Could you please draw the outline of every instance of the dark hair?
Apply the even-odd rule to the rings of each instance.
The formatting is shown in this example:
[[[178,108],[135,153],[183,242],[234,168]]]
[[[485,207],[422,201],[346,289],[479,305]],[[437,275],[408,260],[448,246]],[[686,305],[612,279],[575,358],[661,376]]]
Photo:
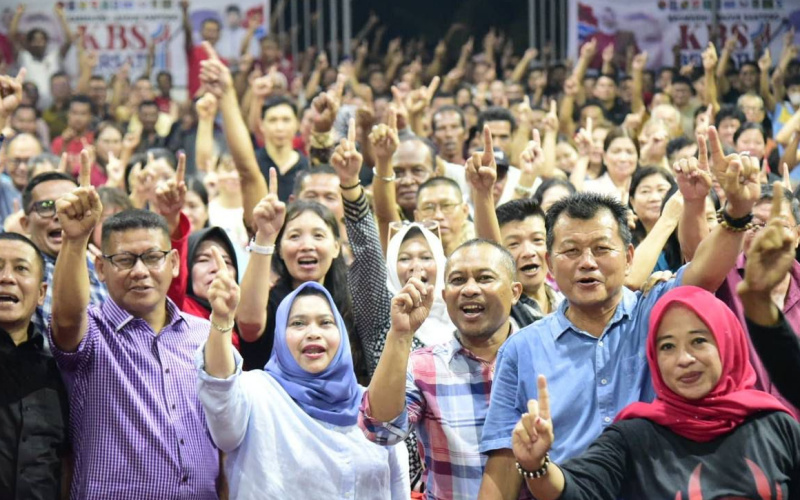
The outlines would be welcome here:
[[[629,200],[632,200],[639,185],[645,178],[655,175],[659,175],[670,184],[670,188],[677,188],[677,184],[674,178],[664,168],[653,166],[644,166],[639,168],[633,173],[629,190]]]
[[[515,259],[507,249],[500,244],[494,241],[481,238],[474,238],[463,243],[456,248],[447,260],[445,268],[445,276],[449,272],[450,264],[452,259],[455,254],[465,249],[478,246],[490,246],[500,252],[502,262],[512,281],[516,280],[516,275],[517,271],[516,266]]]
[[[186,182],[187,186],[187,190],[197,194],[204,206],[208,207],[209,203],[209,198],[208,193],[204,184],[197,178],[192,176],[187,178]],[[205,224],[208,225],[208,222]]]
[[[747,66],[749,66],[753,67],[756,73],[760,73],[760,70],[758,64],[754,61],[750,60],[742,62],[739,66],[739,71],[740,71]]]
[[[715,118],[715,126],[718,128],[723,120],[728,119],[733,119],[737,120],[742,124],[747,121],[746,116],[741,109],[734,105],[726,104],[721,107]]]
[[[800,203],[794,196],[792,192],[785,188],[783,188],[784,197],[784,201],[789,202],[792,215],[793,216],[795,225],[800,224]],[[774,194],[773,186],[768,183],[761,185],[761,192],[757,205],[767,201],[772,201]]]
[[[47,172],[44,172],[32,178],[25,187],[22,194],[22,202],[24,211],[26,214],[30,214],[32,201],[32,192],[34,188],[40,184],[51,181],[67,181],[72,183],[76,186],[78,186],[77,181],[70,175],[65,173],[54,171]]]
[[[453,188],[458,194],[463,203],[463,194],[461,189],[457,182],[447,177],[432,177],[424,182],[420,185],[417,191],[417,200],[419,200],[420,193],[425,189],[434,187],[439,186],[447,186]]]
[[[124,132],[120,125],[115,122],[111,121],[101,121],[97,126],[94,136],[96,140],[105,130],[110,128],[115,130],[119,133],[121,137],[124,137]]]
[[[241,10],[239,6],[235,4],[230,4],[226,7],[225,12],[227,13],[231,13],[236,12],[234,13],[241,14]]]
[[[90,81],[101,81],[105,84],[106,82],[105,77],[99,74],[94,74],[90,77]]]
[[[682,136],[677,138],[673,139],[668,142],[666,150],[668,158],[680,150],[693,144],[696,144],[695,140],[693,140],[685,136]]]
[[[17,113],[24,110],[29,110],[33,111],[35,115],[38,119],[39,113],[37,109],[33,106],[28,104],[20,104],[14,111],[11,116],[16,116]]]
[[[483,130],[484,126],[487,122],[498,121],[507,121],[510,125],[512,135],[516,129],[516,122],[510,110],[506,108],[498,106],[491,106],[479,113],[477,127],[479,131]]]
[[[69,74],[62,70],[58,70],[60,71],[57,71],[51,75],[50,76],[50,82],[51,82],[56,78],[62,77],[67,79],[69,82]]]
[[[278,106],[285,105],[289,107],[296,119],[298,116],[298,112],[293,102],[289,99],[285,97],[281,96],[276,96],[278,97],[273,97],[266,100],[262,107],[261,112],[261,116],[263,120],[268,110]]]
[[[588,98],[582,106],[576,107],[574,114],[574,119],[579,119],[581,114],[584,109],[591,107],[596,107],[600,109],[604,120],[609,121],[609,117],[608,112],[603,105],[598,99],[594,98]]]
[[[796,75],[791,77],[786,78],[784,85],[784,86],[787,90],[789,86],[800,86],[800,75]]]
[[[130,209],[119,212],[109,218],[102,224],[102,235],[101,242],[104,252],[106,251],[111,235],[115,233],[139,229],[154,230],[161,231],[167,241],[170,241],[170,232],[166,220],[161,216],[148,210],[140,209]]]
[[[91,99],[86,95],[82,94],[78,94],[70,97],[68,109],[75,103],[81,104],[85,104],[89,106],[92,111],[93,109],[93,103]]]
[[[125,192],[118,188],[115,188],[102,186],[97,189],[97,193],[104,208],[108,206],[116,207],[122,210],[128,210],[134,208],[129,198]]]
[[[589,220],[595,217],[599,211],[604,209],[611,213],[618,225],[618,233],[626,248],[632,241],[632,236],[628,224],[628,209],[613,197],[590,192],[580,192],[558,201],[546,212],[546,236],[548,253],[552,251],[554,240],[554,226],[563,213],[570,218],[582,220]]]
[[[735,131],[733,138],[735,144],[741,135],[741,134],[749,130],[757,130],[761,135],[765,143],[767,142],[767,135],[762,125],[758,123],[750,122],[745,122]]]
[[[46,31],[42,29],[37,27],[38,28],[31,28],[26,35],[26,40],[28,44],[32,43],[35,36],[38,33],[42,34],[45,38],[46,44],[49,40],[49,37]]]
[[[302,191],[303,184],[307,178],[313,175],[329,175],[338,176],[336,170],[331,166],[327,164],[320,164],[309,168],[298,173],[295,178],[292,193],[297,199]]]
[[[171,84],[173,80],[173,78],[171,72],[164,70],[160,71],[159,71],[156,77],[156,81],[157,80],[163,76],[166,76],[169,80]]]
[[[692,80],[685,76],[679,74],[674,76],[672,82],[673,88],[677,84],[683,84],[688,86],[692,94],[694,94],[694,89],[692,84]]]
[[[38,264],[40,273],[40,278],[42,282],[46,281],[45,262],[43,254],[33,241],[26,237],[20,234],[11,232],[0,233],[0,241],[4,240],[7,241],[18,241],[31,247],[34,251],[36,255],[36,260]]]
[[[36,166],[44,163],[48,163],[52,164],[54,168],[57,168],[60,162],[60,157],[51,153],[42,153],[31,158],[28,162],[28,183],[35,176]]]
[[[539,186],[534,194],[531,198],[539,207],[541,207],[544,196],[549,189],[553,187],[560,186],[566,188],[570,194],[575,194],[577,191],[574,185],[570,181],[554,177],[543,181]],[[499,211],[498,216],[499,218]]]
[[[544,222],[545,215],[540,206],[539,203],[530,198],[524,198],[507,202],[497,207],[496,212],[498,223],[500,228],[511,222],[518,222],[523,221],[529,217],[540,217]]]
[[[175,154],[169,149],[161,147],[162,148],[152,148],[147,150],[147,154],[148,153],[152,154],[154,160],[165,159],[170,166],[173,170],[177,168],[177,160]],[[147,161],[146,155],[144,165]]]
[[[218,29],[221,29],[221,25],[220,21],[215,18],[211,17],[204,19],[201,24],[201,27],[208,23],[211,23],[216,24]]]
[[[464,113],[460,107],[453,105],[446,105],[441,107],[433,114],[431,122],[432,124],[432,131],[436,133],[436,117],[441,114],[449,112],[457,114],[462,127],[466,130],[466,121]]]
[[[154,107],[158,108],[158,104],[153,100],[145,100],[140,103],[138,107],[138,111],[145,107]]]

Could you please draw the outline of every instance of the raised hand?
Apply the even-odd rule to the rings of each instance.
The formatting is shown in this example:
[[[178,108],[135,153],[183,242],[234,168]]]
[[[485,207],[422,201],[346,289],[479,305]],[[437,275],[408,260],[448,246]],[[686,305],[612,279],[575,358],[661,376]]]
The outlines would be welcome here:
[[[186,158],[184,153],[179,153],[178,158],[178,163],[175,176],[169,180],[160,182],[156,187],[154,204],[155,211],[163,216],[169,221],[177,219],[185,203],[187,188],[185,181],[185,170]]]
[[[709,129],[709,139],[711,151],[711,170],[725,193],[727,201],[727,213],[733,218],[741,218],[750,213],[760,194],[760,184],[759,180],[760,168],[758,160],[746,154],[732,154],[727,156],[723,155],[722,146],[716,128],[712,126]]]
[[[124,181],[125,166],[120,159],[115,156],[113,152],[109,152],[108,157],[108,161],[106,166],[107,180],[106,185],[112,187],[123,189],[125,184]]]
[[[554,441],[553,425],[551,420],[549,396],[545,375],[539,375],[537,382],[538,388],[538,400],[532,399],[528,401],[528,412],[523,414],[513,430],[512,437],[512,447],[516,460],[524,470],[533,471],[540,469],[544,464],[546,455]]]
[[[395,333],[411,339],[417,330],[427,318],[432,307],[434,298],[433,285],[427,285],[420,280],[421,268],[418,274],[417,270],[412,270],[412,276],[392,300],[391,307],[391,329]]]
[[[337,172],[342,186],[352,186],[357,184],[359,179],[359,173],[363,162],[363,158],[356,148],[356,127],[354,118],[350,118],[348,125],[348,133],[347,138],[342,138],[339,144],[335,149],[330,160],[331,164]]]
[[[22,85],[24,81],[27,69],[21,68],[17,76],[13,78],[5,75],[0,76],[0,130],[5,127],[6,122],[21,103],[22,99]]]
[[[612,63],[614,58],[615,53],[614,51],[615,49],[614,44],[609,44],[603,49],[602,54],[602,58],[603,62],[608,63]]]
[[[273,166],[270,170],[268,193],[256,206],[253,211],[253,219],[257,230],[256,237],[256,243],[260,245],[270,245],[274,244],[278,234],[284,224],[286,212],[286,205],[278,199],[278,188],[277,171]]]
[[[440,82],[439,76],[435,76],[428,86],[422,86],[418,89],[409,93],[406,97],[406,106],[408,109],[410,115],[417,115],[423,113],[429,106],[439,86]]]
[[[575,136],[575,141],[579,155],[583,157],[589,157],[593,147],[593,124],[591,116],[586,118],[586,128],[579,129]]]
[[[212,309],[213,318],[215,323],[225,325],[229,325],[234,319],[236,310],[238,306],[240,297],[240,290],[236,281],[228,270],[227,266],[218,248],[212,245],[211,250],[217,270],[211,285],[208,290],[208,299]]]
[[[333,89],[318,95],[312,102],[312,106],[316,112],[313,121],[313,131],[318,134],[322,133],[326,133],[330,131],[336,118],[341,103],[346,79],[345,75],[337,75],[337,81]]]
[[[473,190],[484,195],[492,193],[493,188],[497,178],[497,167],[494,155],[492,139],[491,134],[486,124],[483,131],[484,143],[484,149],[483,153],[474,152],[471,157],[467,159],[465,167],[466,171],[466,178]]]
[[[395,110],[390,108],[387,112],[387,124],[379,124],[375,126],[369,136],[369,139],[372,145],[374,154],[376,159],[376,163],[383,165],[389,164],[399,144],[399,140],[397,126],[397,116]]]
[[[103,209],[99,196],[90,181],[91,167],[92,165],[88,151],[84,149],[80,155],[81,164],[79,174],[79,186],[69,193],[56,200],[56,209],[58,218],[61,225],[63,238],[67,240],[79,241],[84,239],[88,239],[100,219]]]
[[[534,180],[538,177],[545,160],[543,151],[541,145],[539,130],[533,129],[533,138],[520,155],[520,169],[523,175],[531,176]]]
[[[702,56],[702,61],[703,67],[706,72],[715,70],[717,65],[718,59],[717,52],[715,46],[712,42],[709,42],[707,48],[703,51]]]
[[[648,53],[645,51],[635,55],[632,60],[631,66],[632,70],[640,72],[645,70],[647,62],[648,57]]]
[[[206,41],[201,44],[208,55],[208,59],[201,61],[200,80],[207,90],[213,94],[219,99],[227,90],[233,88],[233,80],[229,69],[220,59],[212,45]]]
[[[759,59],[758,62],[758,66],[761,72],[769,72],[772,65],[772,60],[769,48],[767,48]]]
[[[123,138],[122,142],[122,146],[123,150],[128,152],[131,156],[138,146],[139,146],[141,138],[141,131],[135,133],[131,132],[126,133]]]
[[[699,159],[695,158],[682,159],[674,163],[673,169],[680,191],[685,201],[704,201],[708,195],[712,186],[712,177],[709,171],[706,142],[704,136],[698,135],[697,138]]]
[[[782,215],[784,202],[784,194],[783,185],[777,181],[773,184],[773,195],[770,216],[765,227],[760,231],[751,244],[747,254],[744,280],[738,285],[738,294],[753,293],[769,294],[787,275],[793,264],[795,257],[796,229],[790,227],[787,218]]]
[[[217,114],[218,106],[218,101],[214,94],[207,92],[195,103],[198,119],[202,121],[214,120]]]
[[[593,58],[596,52],[597,48],[597,42],[594,38],[584,44],[580,49],[580,59],[589,59]]]
[[[545,116],[542,123],[543,127],[546,132],[557,132],[559,128],[559,121],[557,109],[557,103],[555,99],[551,99],[550,103],[550,107],[548,112]]]

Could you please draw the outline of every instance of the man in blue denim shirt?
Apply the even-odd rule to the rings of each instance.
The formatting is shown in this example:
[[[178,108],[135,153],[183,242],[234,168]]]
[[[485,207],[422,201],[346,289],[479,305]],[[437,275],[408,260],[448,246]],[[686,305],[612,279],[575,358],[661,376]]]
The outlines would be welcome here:
[[[512,430],[527,408],[528,400],[537,398],[536,380],[539,374],[545,374],[553,397],[552,418],[559,437],[551,451],[552,461],[565,460],[582,452],[614,419],[617,413],[632,402],[653,400],[654,396],[644,352],[650,311],[657,300],[670,289],[680,285],[695,285],[714,292],[734,265],[743,240],[742,228],[749,222],[753,205],[760,192],[757,160],[741,155],[723,157],[716,130],[711,128],[713,170],[726,193],[725,221],[704,238],[692,261],[680,269],[672,281],[655,286],[646,296],[626,289],[623,285],[634,255],[625,207],[613,199],[595,194],[581,193],[558,202],[547,213],[547,260],[553,274],[566,299],[556,312],[524,329],[507,341],[499,352],[489,411],[481,440],[480,451],[490,455],[485,470],[479,498],[517,499],[521,482],[511,448]],[[682,236],[690,236],[689,231],[704,227],[704,201],[711,184],[707,159],[700,162],[692,158],[675,165],[685,203]],[[705,141],[702,137],[701,158],[706,158]]]

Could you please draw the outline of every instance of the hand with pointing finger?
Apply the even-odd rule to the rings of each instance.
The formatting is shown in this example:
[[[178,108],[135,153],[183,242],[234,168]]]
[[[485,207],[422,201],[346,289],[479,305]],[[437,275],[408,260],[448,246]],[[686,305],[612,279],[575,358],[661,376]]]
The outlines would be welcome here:
[[[12,77],[4,75],[0,76],[0,130],[6,127],[7,121],[22,101],[22,87],[26,74],[26,69],[22,67],[16,77]]]
[[[211,306],[213,319],[216,324],[224,325],[228,325],[234,321],[235,313],[239,303],[240,295],[240,289],[236,281],[229,271],[225,262],[218,248],[212,246],[211,249],[213,257],[217,270],[214,278],[208,290],[208,299]]]
[[[539,375],[537,382],[538,388],[538,400],[532,399],[528,401],[528,412],[523,414],[513,430],[512,437],[512,449],[516,460],[525,471],[536,471],[544,465],[546,455],[552,446],[554,439],[553,425],[551,420],[549,396],[545,375]]]
[[[492,194],[497,177],[497,167],[493,149],[493,144],[491,134],[486,124],[483,131],[484,145],[484,151],[481,153],[476,152],[468,159],[465,166],[466,172],[466,179],[476,194],[487,195]]]
[[[179,223],[180,213],[185,203],[187,188],[185,181],[185,171],[186,157],[184,153],[178,154],[178,164],[175,176],[169,180],[160,182],[156,187],[155,192],[154,209],[167,220],[172,230]]]
[[[350,118],[348,125],[348,137],[341,139],[340,143],[335,149],[330,160],[339,177],[341,186],[353,186],[359,183],[359,173],[363,162],[363,158],[356,148],[356,133],[355,118]]]
[[[90,181],[91,164],[88,151],[83,150],[80,155],[81,164],[79,174],[79,186],[71,192],[56,200],[56,209],[64,239],[76,241],[87,240],[100,219],[103,209],[99,196]]]
[[[697,137],[699,159],[695,158],[682,159],[674,163],[673,170],[681,193],[687,202],[698,201],[704,201],[712,186],[712,178],[709,171],[706,140],[702,135],[698,134]]]
[[[268,193],[256,206],[253,211],[253,218],[256,229],[256,244],[264,246],[269,245],[274,245],[278,234],[283,226],[285,220],[286,210],[285,204],[278,199],[278,188],[277,173],[276,168],[270,168]]]

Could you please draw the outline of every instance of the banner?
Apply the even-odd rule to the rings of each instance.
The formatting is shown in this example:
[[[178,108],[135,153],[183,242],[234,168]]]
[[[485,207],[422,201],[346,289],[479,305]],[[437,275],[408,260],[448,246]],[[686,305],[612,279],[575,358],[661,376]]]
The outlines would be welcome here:
[[[674,65],[673,47],[680,52],[680,65],[691,63],[701,67],[701,55],[707,44],[714,25],[711,7],[713,0],[570,0],[569,35],[571,57],[577,57],[579,46],[591,38],[598,38],[598,52],[594,65],[599,65],[600,53],[607,44],[614,43],[617,54],[624,54],[628,46],[633,44],[637,52],[648,51],[648,67],[652,69]],[[794,26],[796,33],[794,43],[800,43],[800,3],[796,0],[719,0],[719,34],[717,45],[718,53],[727,39],[733,36],[738,42],[732,57],[736,64],[755,59],[760,50],[767,47],[771,49],[773,64],[777,62],[783,46],[784,35]]]
[[[178,0],[84,0],[61,2],[68,25],[73,34],[84,33],[84,48],[98,52],[99,60],[95,73],[108,77],[116,73],[125,62],[131,63],[131,75],[134,79],[145,70],[149,44],[154,43],[155,55],[152,76],[162,70],[171,71],[175,87],[186,86],[187,68],[181,6]],[[216,47],[221,56],[230,59],[237,59],[242,40],[247,30],[248,20],[253,17],[262,20],[262,26],[257,29],[249,50],[256,57],[259,52],[257,40],[266,34],[269,16],[269,0],[263,0],[192,0],[189,8],[190,20],[193,27],[193,43],[198,44],[202,41],[200,33],[202,23],[207,19],[215,19],[221,24],[220,37]],[[54,2],[45,0],[28,0],[18,30],[22,34],[35,27],[43,28],[49,36],[50,50],[57,50],[63,41],[64,34],[54,10]],[[6,7],[0,14],[0,33],[7,33],[14,7]],[[76,51],[72,48],[64,62],[69,74],[77,75]]]

